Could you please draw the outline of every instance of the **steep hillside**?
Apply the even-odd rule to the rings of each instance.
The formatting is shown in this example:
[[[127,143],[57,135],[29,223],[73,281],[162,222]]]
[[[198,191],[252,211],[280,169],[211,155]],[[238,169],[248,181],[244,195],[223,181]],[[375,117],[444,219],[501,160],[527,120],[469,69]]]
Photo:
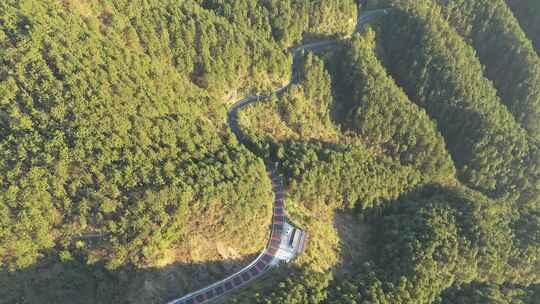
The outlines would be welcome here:
[[[399,2],[393,14],[395,22],[382,24],[380,31],[380,46],[388,68],[412,99],[427,110],[428,114],[436,120],[457,166],[459,179],[467,185],[497,200],[497,204],[510,206],[513,213],[511,226],[515,234],[514,244],[527,255],[533,258],[532,264],[538,263],[538,257],[532,252],[537,252],[540,247],[540,239],[537,234],[540,221],[539,207],[540,195],[538,188],[540,156],[538,146],[535,141],[529,139],[521,128],[501,103],[494,88],[489,81],[482,76],[482,69],[472,50],[449,25],[430,1],[422,1],[413,4]],[[407,28],[411,30],[406,32],[402,28]]]
[[[122,15],[115,18],[112,7],[109,21],[72,14],[60,3],[33,4],[25,16],[23,3],[12,6],[3,3],[2,72],[2,119],[1,144],[3,152],[1,162],[3,191],[1,195],[3,219],[8,229],[2,233],[2,249],[0,253],[4,265],[22,267],[33,263],[40,250],[61,244],[67,250],[74,236],[96,231],[111,233],[106,238],[110,248],[105,255],[112,265],[124,263],[128,259],[136,263],[152,258],[162,249],[189,236],[195,226],[187,219],[200,217],[220,205],[230,207],[218,209],[231,214],[245,214],[243,210],[255,211],[242,220],[265,220],[269,214],[268,203],[247,209],[237,202],[253,203],[248,197],[260,197],[259,202],[269,202],[269,183],[258,191],[249,185],[265,179],[264,166],[244,150],[230,143],[223,133],[224,107],[212,95],[193,84],[161,55],[153,56],[150,48],[144,48],[145,42],[159,50],[165,49],[145,40],[142,29],[137,46],[127,47],[123,32]],[[199,233],[216,231],[215,223],[208,222],[195,229]],[[265,233],[254,230],[259,242],[248,251],[253,253],[263,245]],[[129,27],[137,38],[136,27]],[[246,191],[229,191],[239,187]],[[66,31],[68,22],[74,24]],[[179,15],[181,7],[175,9]]]
[[[519,21],[523,29],[528,36],[533,42],[536,50],[539,55],[540,53],[540,20],[538,17],[540,14],[540,2],[533,0],[506,0],[507,3]]]
[[[289,264],[266,268],[249,286],[222,299],[234,303],[363,303],[537,303],[540,279],[540,147],[538,143],[539,61],[529,40],[536,40],[524,22],[534,23],[529,15],[519,12],[528,2],[508,1],[520,24],[504,1],[374,0],[360,1],[362,31],[354,33],[359,9],[355,0],[237,0],[99,0],[7,0],[0,3],[0,303],[165,303],[234,273],[253,259],[267,243],[272,213],[286,211],[288,221],[308,233],[306,250]],[[272,163],[283,178],[285,211],[272,205],[283,193],[272,186],[266,167]],[[362,7],[381,8],[367,14]],[[238,109],[237,118],[226,113]],[[306,48],[296,46],[317,41]]]
[[[30,292],[32,285],[20,284],[32,277],[36,286],[44,286],[47,278],[59,272],[57,286],[61,286],[71,277],[80,279],[86,296],[81,302],[118,302],[118,298],[141,291],[132,301],[153,301],[203,285],[242,263],[266,244],[267,231],[263,229],[270,219],[272,197],[264,163],[234,140],[225,123],[227,103],[249,91],[272,88],[286,81],[290,72],[290,59],[281,40],[263,36],[244,22],[228,20],[197,1],[25,1],[0,2],[0,171],[0,258],[2,290],[9,290],[3,300],[13,302],[22,297],[31,303],[41,300],[58,303],[69,302],[71,288],[43,288],[41,293]],[[297,34],[301,38],[305,28],[319,24],[313,31],[328,34],[347,29],[356,17],[356,11],[343,11],[344,6],[334,6],[324,0],[320,5],[310,4],[310,9],[329,15],[339,12],[350,17],[341,24],[335,19],[329,28],[320,20],[306,20]],[[163,289],[164,280],[152,278],[151,272],[133,270],[166,267],[177,277],[178,285]],[[97,292],[92,281],[99,277],[104,272],[110,281]],[[157,288],[133,287],[135,283],[146,284],[159,284]],[[206,263],[215,263],[215,269],[208,274]],[[197,283],[189,279],[192,274],[201,276]],[[265,28],[275,28],[268,18]],[[71,276],[71,269],[79,269],[79,274]],[[33,271],[40,268],[51,270],[43,273]],[[183,265],[194,265],[189,272]]]
[[[399,159],[380,153],[377,145],[367,146],[361,136],[341,131],[340,126],[332,119],[332,114],[340,103],[333,96],[332,92],[336,79],[330,75],[329,69],[334,59],[329,57],[327,62],[310,52],[302,57],[299,63],[298,82],[289,87],[282,95],[254,105],[241,112],[240,122],[248,137],[261,156],[277,161],[288,182],[288,208],[291,218],[308,232],[310,245],[296,263],[304,269],[298,273],[311,272],[348,272],[348,266],[364,254],[356,249],[354,244],[364,244],[365,238],[359,238],[358,230],[364,236],[370,228],[352,218],[340,215],[340,211],[349,214],[352,209],[368,209],[395,198],[401,193],[414,187],[424,179],[420,172],[412,166],[401,164]]]
[[[499,205],[478,193],[461,186],[428,185],[400,198],[385,207],[381,213],[370,215],[371,237],[363,245],[369,246],[369,253],[350,267],[351,273],[343,277],[319,273],[307,267],[291,270],[278,286],[247,291],[235,299],[232,303],[408,303],[437,303],[441,300],[445,303],[482,303],[481,300],[498,300],[505,304],[504,299],[520,300],[524,303],[535,303],[536,285],[529,285],[532,281],[538,281],[535,268],[515,268],[516,262],[522,261],[518,250],[512,248],[512,235],[509,230],[508,209]],[[478,286],[473,292],[469,286]]]
[[[272,1],[250,0],[227,1],[215,0],[199,0],[203,7],[210,9],[229,20],[255,30],[264,38],[274,40],[283,46],[288,47],[300,42],[304,39],[316,39],[320,36],[349,35],[353,31],[356,24],[357,8],[356,0],[316,1],[304,1],[292,0]]]
[[[492,80],[502,101],[520,124],[527,130],[531,137],[540,140],[540,60],[533,47],[504,1],[488,1],[476,0],[474,1],[441,1],[443,14],[453,27],[475,48],[477,56],[485,68],[485,74],[488,79]]]
[[[415,3],[395,3],[400,6],[392,13],[395,22],[382,24],[379,37],[385,63],[390,72],[404,88],[410,98],[425,109],[430,117],[436,120],[458,169],[462,180],[471,186],[484,192],[492,197],[509,199],[515,196],[522,203],[537,195],[534,184],[538,177],[538,157],[536,144],[530,141],[524,131],[504,106],[491,82],[483,77],[482,67],[473,50],[448,24],[431,1],[422,1]]]
[[[241,122],[252,143],[264,156],[279,162],[286,177],[290,183],[291,193],[294,198],[308,207],[320,204],[334,206],[340,208],[367,208],[378,205],[382,201],[395,198],[404,191],[413,187],[422,181],[422,172],[406,161],[401,165],[399,156],[379,152],[379,145],[367,145],[361,136],[341,132],[340,127],[332,121],[331,114],[340,102],[334,99],[331,89],[335,85],[322,59],[309,54],[302,59],[299,75],[302,75],[298,83],[291,86],[280,97],[269,100],[246,110],[242,115]],[[419,149],[418,153],[426,152]]]
[[[291,188],[298,192],[293,202],[308,202],[311,209],[337,200],[350,203],[349,194],[357,201],[356,221],[369,235],[358,234],[361,240],[352,250],[365,251],[347,266],[347,272],[319,273],[311,262],[290,267],[276,288],[275,282],[268,282],[238,295],[231,303],[439,303],[476,303],[488,301],[535,303],[540,251],[538,200],[538,148],[504,106],[494,86],[484,76],[482,67],[473,49],[446,21],[433,1],[399,3],[389,14],[388,20],[381,18],[376,27],[376,36],[369,30],[344,44],[343,50],[324,56],[334,93],[322,107],[319,98],[289,99],[287,94],[247,113],[246,125],[257,126],[270,135],[259,147],[293,169]],[[387,157],[420,169],[415,178],[397,192],[371,187],[369,194],[402,193],[397,197],[371,200],[370,196],[361,195],[366,179],[372,185],[390,185],[392,180],[377,170],[367,169],[376,176],[385,176],[378,183],[369,179],[370,174],[358,173],[355,165],[364,162],[371,155]],[[306,109],[306,103],[317,113],[334,113],[331,136],[319,137],[321,126],[327,125],[327,119],[310,119],[292,128],[287,115],[275,114],[291,112],[291,108]],[[304,148],[325,138],[331,145],[317,144],[330,151],[337,146],[367,147],[369,152],[350,162]],[[286,141],[297,138],[313,138],[292,155],[298,144],[286,146],[280,143],[280,137]],[[456,165],[458,180],[452,179],[451,163],[445,155],[445,145]],[[290,91],[309,91],[311,81],[304,79]],[[398,174],[398,169],[379,159],[378,163]],[[308,130],[305,136],[293,136],[295,130]],[[428,161],[440,160],[439,165],[425,165],[423,156]],[[345,188],[346,196],[329,196],[325,193],[339,193]],[[352,176],[362,176],[350,184],[346,181]],[[287,112],[280,112],[283,103],[288,103]],[[317,78],[323,89],[328,81]],[[462,182],[485,193],[469,189]],[[250,122],[247,117],[259,117]]]
[[[375,44],[374,32],[369,31],[366,38],[360,37],[355,37],[350,44],[344,46],[346,52],[340,68],[336,73],[339,82],[346,86],[339,88],[345,113],[343,124],[346,129],[353,131],[372,145],[378,146],[387,154],[398,160],[405,165],[410,165],[422,172],[425,180],[432,180],[439,177],[453,176],[455,172],[452,161],[446,149],[444,140],[436,129],[436,125],[430,119],[425,111],[410,101],[401,88],[396,85],[393,79],[389,77],[374,52]]]

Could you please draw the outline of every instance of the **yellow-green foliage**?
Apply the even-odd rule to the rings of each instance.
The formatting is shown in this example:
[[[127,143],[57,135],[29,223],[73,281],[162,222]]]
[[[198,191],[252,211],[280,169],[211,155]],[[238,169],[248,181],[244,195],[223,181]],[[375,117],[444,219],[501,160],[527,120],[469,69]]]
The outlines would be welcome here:
[[[219,15],[249,27],[257,31],[261,37],[274,40],[284,46],[289,47],[311,36],[333,36],[337,35],[344,36],[352,33],[356,24],[357,10],[356,0],[319,0],[315,1],[295,0],[268,1],[260,0],[239,0],[233,1],[211,0],[199,0],[203,6],[214,11]]]
[[[288,209],[291,217],[297,225],[307,232],[308,237],[307,242],[309,242],[305,252],[300,256],[296,263],[321,273],[327,272],[337,267],[340,260],[339,241],[339,237],[333,222],[335,209],[331,207],[320,205],[315,209],[306,209],[303,204],[289,199],[286,204],[293,207]]]
[[[298,140],[319,140],[329,142],[337,142],[342,135],[331,121],[330,114],[333,98],[331,90],[331,80],[322,60],[309,53],[303,60],[302,70],[298,72],[302,77],[301,83],[292,85],[281,95],[251,106],[240,113],[240,122],[243,129],[263,137],[267,136],[279,140],[291,139]]]
[[[234,272],[256,255],[266,244],[274,199],[265,165],[276,162],[286,184],[286,204],[292,223],[308,231],[307,250],[293,263],[271,270],[232,303],[382,303],[533,303],[538,297],[540,257],[539,175],[540,150],[534,136],[537,111],[537,58],[503,0],[487,1],[386,0],[364,1],[393,9],[376,13],[372,29],[348,40],[357,16],[357,0],[237,0],[98,0],[3,0],[0,9],[0,303],[164,303]],[[245,136],[240,144],[226,125],[229,104],[255,92],[272,92],[288,81],[293,59],[288,49],[301,42],[338,38],[329,52],[299,56],[294,81],[283,93],[241,111],[240,124]],[[520,23],[534,24],[527,15],[519,12]]]
[[[304,267],[290,266],[287,278],[254,296],[245,292],[232,303],[474,303],[485,302],[508,303],[535,303],[539,283],[540,225],[538,192],[537,188],[539,157],[537,144],[516,121],[498,96],[502,88],[485,78],[482,66],[473,48],[449,24],[434,1],[417,1],[381,1],[381,7],[394,6],[388,16],[375,24],[376,38],[370,31],[346,44],[332,56],[325,56],[332,86],[329,108],[335,122],[356,135],[338,136],[334,142],[321,142],[319,138],[264,136],[262,130],[248,132],[255,150],[269,158],[278,160],[289,182],[289,192],[295,207],[295,217],[307,223],[301,215],[311,213],[318,218],[325,218],[337,208],[354,207],[358,217],[369,227],[366,241],[355,245],[367,247],[343,273],[338,266],[333,269],[338,275],[323,277],[311,268],[324,259],[314,259],[311,252],[300,258]],[[289,134],[313,129],[309,115],[282,116],[281,126],[287,125]],[[469,11],[488,27],[494,21],[483,15],[484,8],[477,7]],[[462,185],[451,176],[456,170],[458,179],[484,193],[477,192]],[[283,98],[275,103],[286,102],[288,111],[297,107],[292,100]],[[490,37],[512,35],[502,29],[493,31]],[[300,78],[299,86],[309,91],[309,79]],[[328,226],[319,226],[324,235],[334,235]],[[317,240],[314,246],[323,253],[323,242]],[[469,1],[466,5],[481,5],[482,1]],[[335,252],[345,257],[343,249],[338,246]],[[521,87],[515,91],[522,94],[529,88]],[[306,107],[301,103],[298,107],[300,114]],[[303,213],[297,212],[300,205],[307,210]],[[499,68],[508,75],[512,75],[507,68]],[[300,121],[297,127],[286,123]],[[501,64],[491,62],[489,69]],[[341,237],[338,225],[334,231]],[[322,216],[317,210],[327,210]]]

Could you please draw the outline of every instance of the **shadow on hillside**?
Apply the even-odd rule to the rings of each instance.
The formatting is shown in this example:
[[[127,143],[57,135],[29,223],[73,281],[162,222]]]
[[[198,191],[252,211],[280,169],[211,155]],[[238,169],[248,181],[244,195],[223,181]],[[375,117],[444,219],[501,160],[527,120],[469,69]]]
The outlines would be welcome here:
[[[122,267],[109,271],[101,264],[90,266],[76,259],[62,262],[50,252],[36,264],[20,271],[10,273],[4,269],[0,270],[0,303],[31,304],[35,303],[76,304],[93,304],[104,303],[127,304],[163,304],[172,299],[179,297],[231,274],[250,262],[255,256],[246,256],[241,259],[231,259],[217,262],[193,263],[176,263],[161,267],[152,267],[141,269]],[[372,228],[358,220],[351,212],[337,211],[334,217],[334,224],[341,242],[342,263],[331,270],[337,274],[349,271],[358,272],[358,265],[370,259],[367,249],[373,246],[369,237],[377,238]],[[257,293],[263,294],[277,289],[278,282],[285,282],[287,278],[301,272],[301,267],[292,264],[274,270],[240,292],[235,297],[248,299]],[[418,195],[427,196],[453,192],[440,187],[426,186],[402,195],[398,200],[383,203],[379,212],[379,216],[393,213],[394,208],[409,201],[416,202]]]
[[[333,270],[337,276],[354,274],[357,264],[370,260],[370,254],[369,250],[370,246],[370,238],[373,237],[373,228],[368,224],[359,220],[352,211],[336,210],[334,216],[333,225],[337,232],[339,238],[340,248],[340,265]]]
[[[310,32],[304,32],[302,36],[302,39],[304,43],[318,42],[319,41],[330,40],[337,39],[339,35],[331,35],[326,33]]]
[[[48,255],[32,266],[15,272],[9,272],[5,269],[0,269],[0,304],[31,304],[35,303],[76,304],[97,304],[101,303],[130,304],[163,304],[170,300],[184,295],[230,275],[249,263],[256,256],[250,256],[237,260],[225,260],[216,262],[194,263],[176,263],[162,267],[138,269],[123,266],[113,270],[107,270],[102,264],[87,265],[80,261],[74,260],[61,262],[56,256]]]

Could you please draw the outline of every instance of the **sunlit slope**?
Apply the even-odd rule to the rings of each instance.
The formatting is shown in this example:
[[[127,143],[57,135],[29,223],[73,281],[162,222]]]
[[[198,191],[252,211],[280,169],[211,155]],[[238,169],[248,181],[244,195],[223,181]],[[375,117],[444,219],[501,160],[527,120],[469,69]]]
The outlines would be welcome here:
[[[217,74],[259,73],[246,67],[258,57],[237,49],[226,65],[208,57],[196,57],[199,61],[188,67],[185,57],[210,51],[219,52],[231,51],[225,44],[222,49],[216,47],[191,44],[182,49],[164,38],[187,35],[193,24],[181,22],[191,10],[207,14],[190,1],[178,6],[155,2],[154,17],[129,17],[128,12],[110,5],[81,11],[80,3],[18,1],[1,3],[2,30],[0,34],[2,49],[1,84],[2,98],[0,115],[2,156],[0,162],[2,185],[1,199],[3,228],[0,253],[4,266],[23,267],[32,264],[42,249],[60,246],[71,251],[72,237],[96,231],[107,233],[105,251],[86,250],[84,246],[75,250],[96,259],[104,259],[115,265],[130,261],[137,264],[159,259],[160,250],[189,240],[191,233],[208,234],[210,238],[229,239],[239,251],[254,253],[264,245],[266,233],[252,224],[265,223],[269,217],[270,191],[261,162],[229,140],[224,123],[225,108],[214,96],[223,94],[222,90],[205,90],[204,79],[211,79],[219,88],[231,85],[232,79],[215,80]],[[253,50],[276,53],[275,59],[286,60],[281,51],[239,29],[234,31],[226,21],[209,15],[197,22],[211,29],[204,34],[209,42],[211,37],[253,45]],[[162,28],[156,30],[157,16],[166,21],[167,12],[177,14],[177,24],[159,22]],[[268,62],[262,64],[265,78],[258,82],[270,84],[272,73]],[[243,231],[255,237],[247,244],[231,236]],[[234,80],[238,87],[245,85],[241,80]]]
[[[288,81],[292,63],[284,45],[298,42],[303,36],[340,35],[354,25],[357,11],[350,1],[334,6],[331,1],[295,3],[320,16],[302,20],[292,17],[298,10],[268,10],[300,25],[293,39],[286,42],[275,34],[281,29],[287,31],[291,23],[270,23],[279,18],[261,18],[260,29],[242,21],[220,15],[201,1],[46,1],[10,1],[0,2],[0,241],[1,289],[9,291],[4,300],[10,302],[17,300],[72,303],[73,286],[80,287],[81,302],[88,303],[129,299],[136,302],[162,301],[172,289],[175,293],[204,284],[258,252],[266,243],[272,198],[263,158],[257,157],[238,144],[225,124],[228,103],[255,90],[270,90]],[[203,273],[209,266],[213,271],[196,282],[191,280],[193,274]],[[172,273],[177,273],[177,286],[169,286]],[[93,284],[100,276],[106,284]],[[65,285],[67,279],[81,284]],[[23,284],[30,279],[37,285]]]
[[[320,63],[308,56],[301,75],[308,75],[283,96],[244,114],[243,123],[256,127],[249,135],[262,153],[283,163],[290,178],[295,201],[320,212],[322,206],[332,202],[357,203],[353,213],[361,224],[367,226],[368,236],[358,234],[363,241],[356,249],[368,251],[347,265],[348,274],[320,272],[310,263],[296,263],[278,283],[271,282],[238,295],[231,303],[439,303],[476,303],[481,300],[508,303],[513,300],[533,304],[539,283],[540,249],[537,181],[539,160],[538,147],[498,95],[498,88],[485,76],[482,64],[473,47],[449,24],[434,1],[402,1],[374,26],[376,35],[369,31],[345,43],[342,51],[338,50],[322,55],[329,78],[321,72]],[[366,164],[374,155],[380,168],[390,168],[402,181],[405,177],[398,168],[431,168],[415,172],[402,188],[378,188],[379,185],[391,185],[394,180]],[[351,146],[355,157],[337,157],[336,149],[343,149],[343,156]],[[442,176],[448,177],[430,184],[419,182]],[[451,162],[455,163],[458,180],[452,179]],[[331,95],[324,93],[329,80],[333,89]],[[389,199],[380,193],[399,195]],[[336,231],[341,232],[339,222],[335,220]],[[321,85],[314,89],[315,78]],[[330,125],[325,113],[331,113]],[[383,155],[395,165],[383,161]],[[364,188],[367,179],[372,188]],[[321,131],[328,125],[328,135]],[[438,167],[429,162],[439,160]],[[453,159],[448,163],[446,153]]]
[[[415,186],[422,181],[422,171],[405,160],[402,164],[399,156],[391,153],[382,153],[378,144],[367,144],[361,135],[343,133],[339,124],[332,120],[331,114],[340,102],[333,98],[332,89],[335,84],[323,60],[309,53],[302,60],[299,70],[300,80],[291,86],[280,96],[261,103],[240,113],[240,122],[247,135],[260,154],[279,162],[291,187],[291,193],[296,200],[308,206],[324,204],[340,208],[367,208],[379,205],[382,201],[396,198],[400,193]]]
[[[325,61],[313,54],[307,54],[299,62],[299,81],[286,89],[282,95],[254,104],[240,112],[240,125],[258,154],[278,162],[287,180],[287,208],[292,220],[305,229],[309,236],[309,246],[291,268],[295,275],[300,275],[296,284],[305,284],[315,288],[323,288],[318,281],[311,281],[310,276],[329,271],[347,272],[355,270],[344,268],[344,263],[355,263],[347,256],[353,251],[355,258],[362,255],[350,242],[346,243],[344,234],[367,229],[365,225],[361,225],[353,219],[348,225],[342,222],[340,213],[348,214],[355,209],[369,209],[380,206],[383,202],[395,199],[402,193],[410,190],[422,182],[423,178],[419,168],[400,162],[399,156],[389,153],[382,153],[378,144],[368,144],[361,135],[342,131],[339,123],[333,120],[331,114],[341,101],[335,99],[332,92],[336,80],[330,72],[329,67],[335,59]],[[247,291],[239,297],[244,301],[253,303],[253,291]],[[365,240],[357,234],[351,236],[355,244],[364,244]],[[293,270],[297,265],[303,268],[298,274]],[[261,289],[272,284],[263,280]],[[282,275],[290,274],[289,270],[283,269]],[[254,290],[258,290],[259,286],[253,286]],[[338,49],[344,45],[335,45]]]
[[[250,0],[223,1],[218,0],[199,0],[202,6],[229,20],[239,23],[252,29],[267,40],[274,40],[287,48],[299,43],[304,39],[316,39],[320,36],[346,36],[353,32],[356,25],[357,11],[357,4],[356,0],[312,1],[282,0],[278,1]]]
[[[539,191],[540,151],[534,135],[536,64],[527,39],[533,39],[518,15],[526,38],[502,1],[494,1],[365,1],[377,8],[393,7],[390,11],[378,10],[363,32],[349,37],[357,16],[356,1],[170,0],[83,0],[7,1],[0,2],[0,286],[1,303],[164,303],[233,273],[260,251],[267,239],[273,198],[264,163],[276,163],[285,183],[285,200],[290,221],[308,232],[307,249],[292,263],[268,273],[232,299],[232,303],[416,303],[536,302],[540,281],[540,208]],[[249,96],[263,96],[278,90],[283,93],[241,109],[238,119],[248,144],[240,146],[226,124],[226,112],[231,103]],[[293,69],[291,46],[322,40],[325,47],[298,56],[292,85],[286,87]]]

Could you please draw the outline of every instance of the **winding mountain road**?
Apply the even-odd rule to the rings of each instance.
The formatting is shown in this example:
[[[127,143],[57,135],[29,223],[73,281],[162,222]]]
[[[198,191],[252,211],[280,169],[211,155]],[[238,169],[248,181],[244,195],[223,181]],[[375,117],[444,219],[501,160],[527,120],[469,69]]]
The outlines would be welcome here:
[[[305,237],[301,230],[296,230],[302,236],[301,241],[297,242],[292,252],[285,252],[283,248],[287,246],[291,238],[295,236],[295,228],[288,223],[284,203],[284,193],[282,177],[278,175],[276,168],[271,164],[267,164],[267,171],[272,183],[272,189],[275,195],[273,207],[273,213],[270,237],[267,246],[255,260],[239,271],[218,282],[169,302],[166,304],[199,304],[213,301],[234,290],[244,286],[260,276],[268,270],[281,262],[291,260],[283,257],[285,253],[290,254],[292,258],[303,250]],[[245,144],[245,136],[239,127],[237,117],[238,111],[252,104],[283,93],[287,88],[298,81],[296,72],[299,59],[303,51],[316,51],[336,45],[337,40],[324,40],[317,42],[301,45],[292,50],[293,57],[292,74],[289,83],[268,95],[253,95],[238,101],[233,104],[227,114],[227,120],[229,127],[240,143]],[[362,12],[359,16],[355,32],[361,30],[365,24],[375,17],[389,14],[386,9]]]

